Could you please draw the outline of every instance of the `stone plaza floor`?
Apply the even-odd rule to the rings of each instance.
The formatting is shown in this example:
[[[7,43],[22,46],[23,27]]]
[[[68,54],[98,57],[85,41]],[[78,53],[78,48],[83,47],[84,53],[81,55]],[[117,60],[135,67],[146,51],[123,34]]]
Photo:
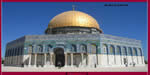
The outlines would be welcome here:
[[[91,68],[81,68],[67,67],[60,68],[50,67],[36,67],[38,68],[32,67],[16,67],[6,66],[2,66],[2,72],[147,72],[148,70],[147,64],[146,66],[142,66],[130,67],[105,67]]]

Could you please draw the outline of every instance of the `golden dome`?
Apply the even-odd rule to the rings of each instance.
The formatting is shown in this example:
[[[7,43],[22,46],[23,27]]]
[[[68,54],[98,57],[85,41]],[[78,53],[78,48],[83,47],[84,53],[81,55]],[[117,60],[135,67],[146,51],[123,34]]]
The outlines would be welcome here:
[[[48,25],[48,28],[52,28],[63,27],[75,26],[74,27],[76,26],[77,27],[89,27],[99,29],[99,25],[95,19],[91,16],[85,13],[78,11],[66,11],[68,12],[64,12],[55,16],[50,22]]]

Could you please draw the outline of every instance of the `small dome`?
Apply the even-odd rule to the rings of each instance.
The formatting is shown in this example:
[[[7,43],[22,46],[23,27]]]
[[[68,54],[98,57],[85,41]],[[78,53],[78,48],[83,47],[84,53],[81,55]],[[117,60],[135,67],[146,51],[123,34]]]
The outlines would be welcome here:
[[[68,12],[64,12],[60,14],[59,14],[52,19],[48,25],[48,28],[52,28],[63,27],[86,27],[95,28],[100,30],[99,25],[95,19],[91,16],[85,13],[78,11],[66,11]]]

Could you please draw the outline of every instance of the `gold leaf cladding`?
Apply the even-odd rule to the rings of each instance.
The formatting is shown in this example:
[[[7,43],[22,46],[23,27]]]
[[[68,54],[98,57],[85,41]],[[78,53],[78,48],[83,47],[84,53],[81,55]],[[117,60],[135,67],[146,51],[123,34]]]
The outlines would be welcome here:
[[[71,26],[86,27],[90,27],[99,29],[99,25],[95,19],[91,16],[85,13],[78,11],[66,11],[68,12],[64,12],[55,16],[50,22],[48,26],[48,28],[53,28],[62,27]]]

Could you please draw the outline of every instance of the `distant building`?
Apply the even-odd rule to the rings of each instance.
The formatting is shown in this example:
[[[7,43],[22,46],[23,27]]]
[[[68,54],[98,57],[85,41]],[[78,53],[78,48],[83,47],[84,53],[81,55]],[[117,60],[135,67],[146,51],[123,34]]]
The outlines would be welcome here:
[[[125,66],[123,67],[134,66],[140,66],[145,65],[144,61],[144,57],[142,49],[141,41],[139,40],[131,39],[120,37],[104,34],[97,21],[91,16],[85,13],[78,11],[72,10],[74,11],[70,11],[64,12],[56,16],[52,19],[48,25],[48,27],[45,31],[45,35],[27,35],[15,40],[8,43],[6,48],[5,61],[4,65],[7,66],[20,66],[39,67],[39,66],[46,67],[108,67]]]

